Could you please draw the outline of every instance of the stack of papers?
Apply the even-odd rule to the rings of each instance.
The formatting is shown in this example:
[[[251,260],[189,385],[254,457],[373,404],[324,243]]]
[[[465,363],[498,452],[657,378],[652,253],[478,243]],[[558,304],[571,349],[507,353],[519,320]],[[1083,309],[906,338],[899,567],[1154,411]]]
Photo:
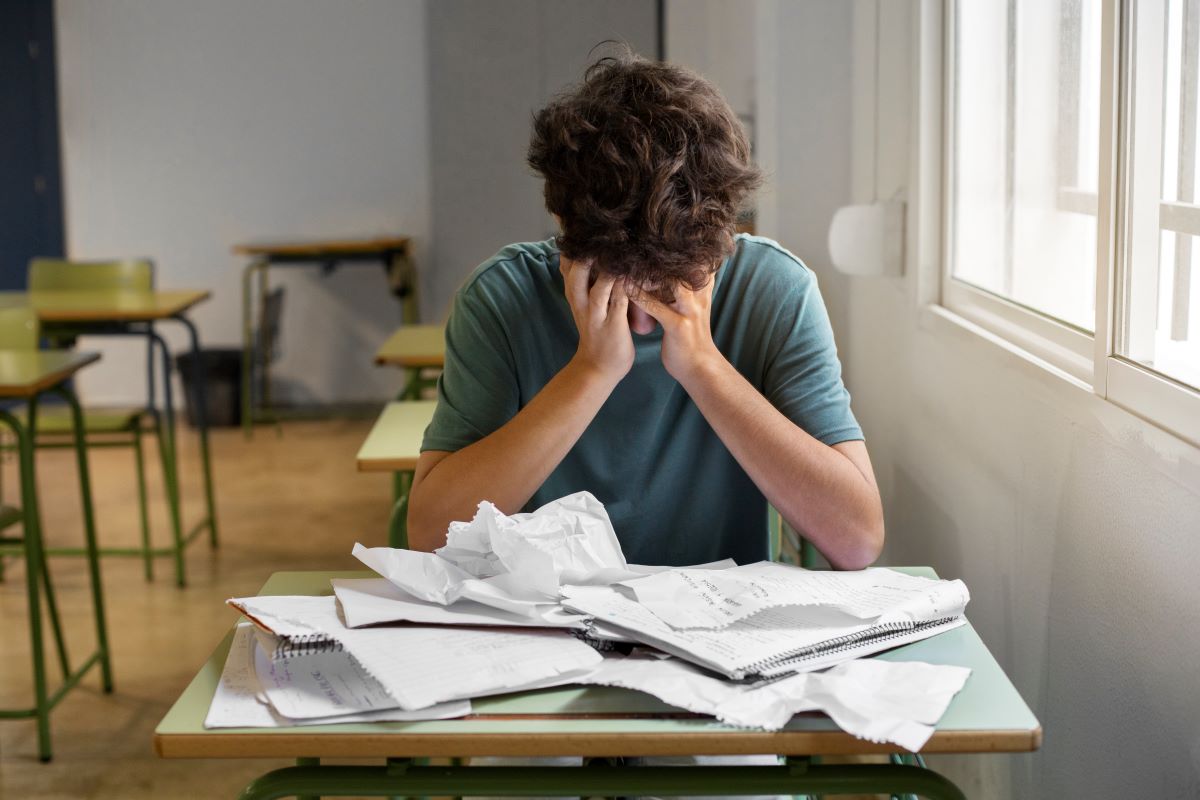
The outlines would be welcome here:
[[[334,597],[258,597],[229,600],[255,624],[239,628],[208,725],[297,724],[368,719],[432,719],[469,713],[470,698],[564,684],[612,685],[647,692],[663,701],[741,727],[779,729],[798,711],[823,711],[853,735],[919,750],[970,671],[964,668],[867,660],[860,657],[962,625],[968,593],[961,581],[931,581],[880,568],[851,572],[815,572],[768,562],[738,567],[729,561],[686,568],[651,567],[627,564],[603,506],[586,492],[565,497],[530,514],[507,516],[483,502],[473,521],[451,525],[446,546],[431,554],[356,545],[352,553],[382,576],[376,579],[333,580]]]

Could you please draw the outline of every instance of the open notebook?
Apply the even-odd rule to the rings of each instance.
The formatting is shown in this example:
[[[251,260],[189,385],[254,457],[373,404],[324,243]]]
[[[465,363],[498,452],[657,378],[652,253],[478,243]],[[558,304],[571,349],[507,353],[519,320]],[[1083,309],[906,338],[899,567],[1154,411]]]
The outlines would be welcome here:
[[[677,570],[609,587],[563,587],[564,607],[591,616],[601,631],[614,631],[736,680],[759,681],[820,669],[934,635],[964,624],[963,611],[970,596],[961,581],[938,581],[908,576],[891,570],[875,569],[851,573],[813,572],[785,565],[762,563],[706,574]]]

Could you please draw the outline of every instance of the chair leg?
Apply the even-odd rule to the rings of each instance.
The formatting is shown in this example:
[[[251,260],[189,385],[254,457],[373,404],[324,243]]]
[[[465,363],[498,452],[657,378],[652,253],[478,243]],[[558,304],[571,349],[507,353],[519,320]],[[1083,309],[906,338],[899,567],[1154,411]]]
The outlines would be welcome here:
[[[388,546],[393,548],[408,549],[407,528],[408,497],[406,493],[396,501],[389,518],[388,527]]]
[[[174,318],[185,327],[189,334],[192,351],[197,371],[191,382],[192,394],[191,401],[195,411],[200,450],[210,544],[214,549],[218,547],[218,533],[215,491],[211,461],[206,399],[207,391],[207,371],[203,363],[198,332],[193,322],[183,316]]]
[[[48,614],[58,654],[60,665],[64,680],[69,678],[71,670],[56,599],[53,589],[49,568],[48,560],[43,556],[41,568],[41,580],[43,581]]]
[[[138,493],[141,535],[143,555],[145,579],[150,582],[153,578],[153,555],[151,547],[148,508],[148,501],[142,447],[141,419],[137,419],[133,431],[133,447],[135,459],[135,468]]]
[[[174,459],[171,444],[164,430],[164,425],[160,412],[154,411],[156,435],[158,441],[164,484],[164,490],[167,498],[173,542],[173,554],[177,586],[184,587],[186,582],[183,559],[184,545],[179,497],[174,465]]]
[[[114,690],[103,598],[103,590],[99,568],[100,560],[96,534],[87,452],[84,417],[78,399],[72,390],[63,384],[53,390],[68,402],[71,409],[79,486],[90,580],[103,692],[110,693]]]

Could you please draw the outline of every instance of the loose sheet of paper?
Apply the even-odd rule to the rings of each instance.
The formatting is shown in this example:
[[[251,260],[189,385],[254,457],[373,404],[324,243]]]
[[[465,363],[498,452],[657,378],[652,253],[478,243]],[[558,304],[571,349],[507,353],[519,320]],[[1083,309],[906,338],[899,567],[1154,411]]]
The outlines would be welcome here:
[[[455,625],[583,628],[585,617],[565,611],[557,604],[548,604],[537,609],[534,615],[517,614],[470,600],[460,599],[446,606],[416,598],[382,577],[363,579],[333,579],[332,583],[347,626],[354,628],[397,622]]]
[[[812,571],[780,563],[761,562],[716,572],[675,569],[619,584],[633,591],[639,603],[664,622],[677,629],[720,628],[768,609],[784,606],[827,607],[878,624],[905,621],[929,620],[960,615],[970,596],[962,580],[947,581],[911,576],[885,568],[871,568],[854,572]]]
[[[970,674],[969,668],[912,662],[890,662],[867,659],[848,662],[821,673],[808,673],[756,688],[720,680],[679,659],[648,656],[636,652],[629,657],[611,656],[578,682],[621,687],[646,692],[667,703],[697,713],[710,714],[729,725],[780,730],[796,712],[824,711],[847,733],[876,742],[892,742],[916,752],[932,735],[935,725]]]
[[[342,714],[334,716],[292,720],[275,711],[266,701],[254,669],[254,659],[257,651],[254,626],[249,623],[240,623],[236,629],[227,659],[205,721],[205,728],[266,727],[382,721],[412,721],[455,718],[471,714],[471,706],[469,700],[459,700],[416,711],[406,711],[396,708],[364,713]]]
[[[413,710],[452,700],[520,690],[528,685],[571,676],[595,666],[602,658],[596,651],[566,631],[551,629],[487,629],[445,626],[437,627],[409,626],[350,629],[345,626],[337,613],[335,597],[268,597],[241,598],[236,602],[271,630],[278,631],[277,625],[301,627],[310,634],[326,635],[340,642],[368,674],[375,678],[404,709]]]

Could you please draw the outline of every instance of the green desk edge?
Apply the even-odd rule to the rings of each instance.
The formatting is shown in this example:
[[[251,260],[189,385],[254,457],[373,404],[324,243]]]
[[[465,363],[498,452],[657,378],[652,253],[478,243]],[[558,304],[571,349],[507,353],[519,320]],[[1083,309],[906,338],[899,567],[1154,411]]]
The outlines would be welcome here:
[[[319,734],[409,734],[435,739],[439,734],[501,734],[519,737],[531,734],[641,734],[746,733],[705,717],[686,715],[648,695],[632,691],[600,687],[565,687],[474,700],[472,717],[454,720],[266,728],[206,730],[203,724],[229,649],[232,631],[223,640],[155,730],[156,749],[166,757],[175,757],[165,745],[172,736],[230,736],[245,735],[283,737]],[[969,622],[963,627],[875,656],[890,661],[914,660],[971,667],[972,673],[963,689],[952,701],[924,752],[1030,751],[1041,745],[1040,724]],[[273,574],[259,593],[263,595],[314,595],[331,593],[330,578],[374,577],[370,571],[344,572],[281,572]],[[1026,744],[940,746],[939,734],[978,731],[1014,733],[1012,741]],[[798,715],[786,726],[785,731],[839,731],[835,724],[823,715]],[[492,715],[604,715],[599,718],[477,718]],[[852,752],[895,752],[895,747],[864,742]],[[930,567],[897,568],[909,574],[937,577]],[[707,746],[698,753],[749,752],[744,745],[727,750]],[[295,756],[320,756],[310,751],[291,754]],[[244,753],[241,757],[260,757],[259,753]],[[614,716],[623,714],[651,715],[630,717]],[[771,734],[750,732],[765,737]]]

